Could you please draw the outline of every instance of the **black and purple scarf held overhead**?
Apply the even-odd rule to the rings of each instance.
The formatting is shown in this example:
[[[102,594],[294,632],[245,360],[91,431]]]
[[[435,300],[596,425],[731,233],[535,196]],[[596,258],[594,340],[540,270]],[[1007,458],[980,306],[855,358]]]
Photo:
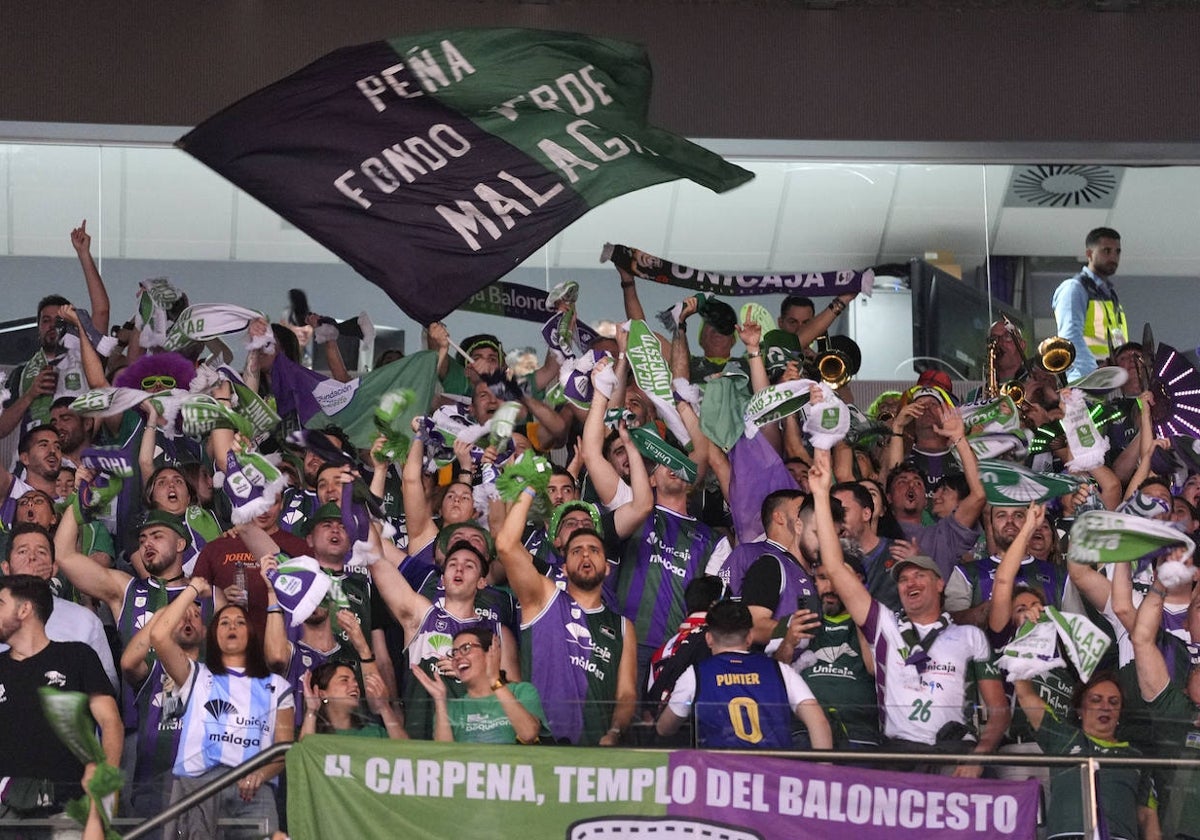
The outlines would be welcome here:
[[[854,293],[871,294],[875,276],[871,268],[861,271],[850,269],[816,272],[803,271],[757,275],[749,274],[727,274],[684,266],[621,244],[606,244],[601,251],[600,262],[611,261],[614,265],[637,277],[659,283],[722,296],[736,296],[778,294],[792,294],[810,297],[828,297]]]

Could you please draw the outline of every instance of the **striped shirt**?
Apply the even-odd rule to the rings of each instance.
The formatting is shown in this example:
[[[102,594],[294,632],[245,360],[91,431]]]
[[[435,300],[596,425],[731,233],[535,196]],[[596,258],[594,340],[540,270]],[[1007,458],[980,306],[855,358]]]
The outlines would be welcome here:
[[[684,589],[693,577],[711,568],[715,575],[730,552],[728,541],[694,518],[657,506],[640,531],[626,542],[621,560],[605,582],[606,601],[613,604],[618,612],[633,622],[639,645],[657,649],[675,632],[685,616]]]
[[[276,715],[281,710],[294,708],[293,694],[285,678],[275,674],[256,679],[232,668],[224,675],[213,674],[203,663],[192,663],[184,694],[186,706],[179,749],[173,771],[176,776],[196,777],[218,766],[236,767],[274,743],[276,732]]]

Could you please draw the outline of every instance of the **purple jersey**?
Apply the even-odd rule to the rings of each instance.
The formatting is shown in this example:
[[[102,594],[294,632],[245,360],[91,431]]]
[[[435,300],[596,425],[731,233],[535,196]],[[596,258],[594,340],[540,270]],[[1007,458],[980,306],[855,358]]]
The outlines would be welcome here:
[[[604,605],[589,612],[563,590],[557,589],[541,612],[521,627],[522,675],[538,689],[551,733],[555,739],[581,745],[596,745],[609,727],[617,694],[618,673],[624,645],[624,626],[621,616]]]

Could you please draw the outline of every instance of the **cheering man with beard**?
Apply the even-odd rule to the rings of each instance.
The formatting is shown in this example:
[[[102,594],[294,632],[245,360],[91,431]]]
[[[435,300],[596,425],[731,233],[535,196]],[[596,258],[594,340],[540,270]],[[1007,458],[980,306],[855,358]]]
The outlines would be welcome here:
[[[947,586],[947,601],[951,601],[951,591],[955,591],[955,599],[968,598],[971,607],[954,613],[956,622],[982,626],[987,617],[995,577],[1001,558],[1019,534],[1027,515],[1026,508],[1010,506],[992,506],[989,512],[989,519],[997,552],[988,558],[957,565]],[[1066,570],[1048,558],[1051,538],[1049,523],[1042,522],[1029,540],[1028,552],[1016,573],[1015,584],[1029,587],[1035,587],[1045,595],[1050,606],[1060,607],[1068,576]]]
[[[12,527],[16,501],[32,489],[44,492],[51,498],[57,498],[56,483],[62,459],[59,436],[51,425],[36,426],[22,435],[18,445],[19,460],[24,469],[24,479],[11,474],[4,466],[0,465],[0,518],[5,529]]]
[[[187,589],[189,581],[183,570],[183,553],[188,543],[186,528],[179,517],[157,510],[151,512],[138,531],[138,544],[142,554],[142,565],[150,577],[139,579],[120,569],[103,567],[76,549],[78,526],[73,515],[63,516],[55,535],[55,551],[60,569],[80,592],[106,603],[116,620],[118,633],[123,643],[127,644],[137,631],[147,623],[154,613]],[[204,619],[212,614],[212,601],[209,597],[204,604]]]
[[[603,603],[602,586],[608,570],[603,539],[591,528],[574,530],[564,547],[565,589],[538,572],[521,538],[535,491],[527,487],[509,512],[496,539],[497,554],[523,610],[522,643],[523,674],[538,690],[552,735],[556,740],[582,745],[615,746],[633,718],[637,695],[637,640],[632,624]]]
[[[728,574],[727,584],[748,607],[754,621],[751,640],[757,646],[764,646],[770,638],[778,622],[799,611],[819,615],[820,601],[813,574],[820,562],[819,551],[813,520],[813,506],[799,490],[782,489],[768,494],[761,505],[761,518],[765,533],[764,540],[744,544],[733,550],[721,570],[721,576]],[[834,515],[840,525],[843,516],[840,503],[834,500]]]
[[[879,749],[879,718],[876,691],[874,658],[860,627],[853,621],[843,602],[834,589],[825,570],[819,566],[816,570],[816,583],[821,595],[822,614],[820,624],[803,655],[793,662],[796,632],[808,629],[803,616],[794,616],[775,655],[776,659],[793,663],[825,712],[832,730],[835,748],[868,751]],[[866,586],[867,579],[857,560],[847,559],[846,563]]]

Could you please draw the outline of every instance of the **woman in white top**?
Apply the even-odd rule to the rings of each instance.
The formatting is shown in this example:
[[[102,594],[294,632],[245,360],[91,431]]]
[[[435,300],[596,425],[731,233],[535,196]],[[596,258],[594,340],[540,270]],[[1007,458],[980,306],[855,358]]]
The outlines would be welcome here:
[[[172,603],[154,615],[150,638],[167,673],[180,687],[185,706],[182,733],[174,767],[172,798],[174,802],[277,742],[294,740],[294,698],[286,679],[269,671],[258,631],[241,606],[230,603],[215,614],[208,627],[206,643],[206,664],[193,662],[173,639],[173,632],[191,602],[186,593],[190,587],[201,601],[209,596],[210,588],[206,581],[196,577]],[[233,787],[182,814],[167,830],[166,836],[182,838],[259,838],[274,831],[278,822],[272,780],[283,768],[282,757],[266,767],[247,774]],[[226,818],[237,818],[255,822],[243,829],[222,830],[217,824],[217,813]]]

